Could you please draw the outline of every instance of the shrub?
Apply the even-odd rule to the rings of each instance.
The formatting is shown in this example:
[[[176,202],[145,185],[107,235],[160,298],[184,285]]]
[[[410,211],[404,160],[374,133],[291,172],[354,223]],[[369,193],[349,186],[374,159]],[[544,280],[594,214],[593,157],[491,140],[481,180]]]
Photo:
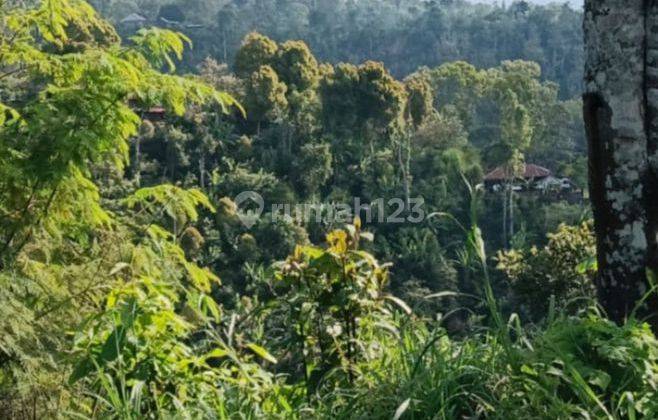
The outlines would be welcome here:
[[[592,223],[587,221],[578,226],[561,225],[557,232],[549,235],[549,241],[545,248],[539,249],[533,248],[528,251],[516,250],[501,252],[497,255],[498,264],[497,268],[503,272],[509,281],[514,298],[519,302],[523,310],[533,319],[539,319],[547,314],[552,295],[556,304],[556,308],[577,309],[589,304],[588,300],[594,297],[593,277],[595,273],[594,266],[590,262],[594,260],[596,249]]]
[[[383,329],[396,334],[387,302],[400,305],[405,311],[411,312],[402,301],[384,293],[388,278],[387,265],[381,265],[369,254],[359,249],[360,239],[370,238],[369,234],[360,231],[360,224],[357,220],[354,226],[348,226],[348,230],[337,230],[327,235],[328,249],[309,246],[297,247],[293,255],[276,266],[276,276],[272,288],[276,296],[274,302],[276,319],[282,324],[275,329],[280,333],[272,338],[281,352],[292,357],[291,365],[302,365],[301,374],[309,394],[313,393],[321,386],[331,389],[342,384],[351,383],[361,374],[359,367],[362,360],[382,356],[383,346],[376,340],[376,330]]]

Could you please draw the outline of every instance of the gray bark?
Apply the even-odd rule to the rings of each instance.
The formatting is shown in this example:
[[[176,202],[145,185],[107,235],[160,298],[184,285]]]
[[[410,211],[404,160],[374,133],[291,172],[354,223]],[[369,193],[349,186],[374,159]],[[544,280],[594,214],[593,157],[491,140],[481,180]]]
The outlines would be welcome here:
[[[653,0],[586,0],[584,26],[586,55],[585,76],[584,113],[589,145],[590,165],[590,193],[594,214],[597,239],[599,272],[597,282],[600,302],[612,319],[622,321],[631,313],[649,289],[646,268],[656,268],[656,220],[658,207],[656,178],[658,133],[658,92],[655,88],[658,80],[658,18]],[[641,316],[650,318],[658,315],[656,297],[651,297],[638,311]],[[650,320],[654,326],[658,326],[656,319]]]
[[[502,197],[503,209],[502,233],[503,243],[503,248],[508,251],[509,248],[507,231],[508,213],[508,194],[509,184],[506,182],[504,186]]]
[[[137,136],[135,139],[135,146],[133,162],[134,172],[134,179],[138,188],[141,184],[141,136]]]
[[[205,152],[202,151],[202,153],[199,159],[199,183],[202,191],[206,191],[205,188]]]
[[[647,129],[647,159],[648,166],[645,181],[645,190],[647,209],[647,226],[648,258],[647,263],[649,268],[658,273],[658,1],[647,1],[646,10],[646,21],[645,26],[646,30],[645,77],[645,99],[647,107],[646,125]]]
[[[509,236],[509,242],[513,240],[515,235],[515,226],[514,203],[514,189],[512,188],[509,193],[509,233],[508,238]]]

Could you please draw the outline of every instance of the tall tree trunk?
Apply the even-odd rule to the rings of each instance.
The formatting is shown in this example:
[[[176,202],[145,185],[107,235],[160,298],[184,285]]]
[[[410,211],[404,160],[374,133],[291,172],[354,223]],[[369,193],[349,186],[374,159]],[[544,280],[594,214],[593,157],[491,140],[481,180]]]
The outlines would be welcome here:
[[[502,231],[503,247],[506,251],[508,248],[507,224],[508,218],[508,195],[509,185],[506,180],[503,189],[502,199],[503,209]]]
[[[199,158],[199,183],[202,191],[205,191],[205,154],[203,150],[202,151],[201,155]]]
[[[404,197],[405,214],[408,214],[411,208],[411,188],[410,161],[411,159],[410,134],[405,132],[397,141],[398,163],[400,167]]]
[[[586,50],[584,112],[589,147],[590,165],[590,194],[594,213],[599,267],[597,286],[600,301],[610,317],[620,322],[628,316],[650,288],[645,269],[657,267],[656,226],[657,193],[656,170],[658,159],[655,152],[658,141],[658,121],[655,117],[658,106],[658,92],[653,88],[658,74],[656,67],[658,38],[657,17],[653,0],[586,0],[584,25]],[[654,318],[650,320],[657,327],[658,303],[655,293],[639,310],[638,315]]]
[[[515,234],[515,227],[514,222],[515,224],[514,211],[514,191],[513,187],[512,187],[509,192],[509,236],[508,234],[510,244],[511,246],[511,242],[514,238]]]
[[[134,179],[138,188],[141,184],[141,136],[137,136],[135,139],[135,145],[133,162],[134,172]]]
[[[226,29],[223,29],[222,43],[223,53],[223,63],[228,63],[227,44],[226,36],[227,38]]]
[[[645,181],[645,190],[647,210],[647,224],[646,229],[648,245],[648,253],[647,264],[649,269],[658,273],[658,0],[646,0],[647,4],[645,5],[646,17],[645,25],[646,31],[645,72],[645,98],[647,109],[645,128],[647,128],[647,148],[648,166]],[[658,313],[658,303],[656,307]]]

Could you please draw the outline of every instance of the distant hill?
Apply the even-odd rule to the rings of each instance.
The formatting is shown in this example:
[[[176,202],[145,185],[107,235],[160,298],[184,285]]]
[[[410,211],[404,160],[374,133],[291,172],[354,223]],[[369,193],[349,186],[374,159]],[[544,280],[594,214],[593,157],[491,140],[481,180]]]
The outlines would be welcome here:
[[[117,22],[121,22],[132,13],[136,13],[156,19],[160,7],[170,9],[175,6],[186,19],[182,29],[193,41],[194,49],[186,53],[181,69],[192,70],[208,56],[231,65],[245,35],[252,31],[258,31],[280,42],[290,39],[304,40],[321,61],[332,63],[344,62],[359,63],[369,60],[384,62],[396,78],[401,79],[423,66],[435,67],[444,63],[462,60],[481,68],[497,67],[504,60],[529,60],[540,64],[543,79],[559,83],[561,98],[579,97],[582,90],[582,70],[584,65],[581,0],[529,0],[533,5],[524,11],[514,6],[515,0],[324,0],[149,0],[154,6],[140,8],[141,0],[123,0],[119,2],[96,0],[97,7],[111,4],[103,10]],[[136,28],[133,23],[119,26],[123,38],[130,37]],[[568,1],[573,7],[545,7],[539,3],[564,4]],[[132,3],[129,9],[118,5]],[[504,2],[506,9],[500,7]]]

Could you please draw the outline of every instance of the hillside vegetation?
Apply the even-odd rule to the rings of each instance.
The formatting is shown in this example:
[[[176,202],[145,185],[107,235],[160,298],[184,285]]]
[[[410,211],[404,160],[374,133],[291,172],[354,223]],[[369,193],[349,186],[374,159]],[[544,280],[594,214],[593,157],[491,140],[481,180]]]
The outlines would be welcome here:
[[[557,31],[570,38],[569,20],[581,17],[567,6],[498,8],[467,5],[460,1],[337,2],[338,8],[321,13],[326,2],[235,1],[227,5],[195,2],[184,9],[186,20],[207,24],[189,37],[172,24],[118,30],[88,3],[79,0],[44,0],[37,2],[0,2],[0,418],[351,418],[375,419],[546,418],[653,418],[658,416],[658,341],[639,315],[619,324],[609,321],[595,299],[596,243],[586,193],[587,159],[576,63],[554,61],[578,45],[553,38]],[[504,38],[487,47],[477,42],[504,26],[509,35],[543,17],[552,22],[541,46],[537,63],[519,46]],[[118,24],[127,11],[173,15],[175,7],[105,1],[95,7]],[[530,162],[568,181],[580,200],[522,178]],[[453,56],[448,41],[473,24],[484,31],[459,47]],[[286,205],[310,204],[322,217],[276,213]],[[366,205],[341,221],[333,207],[358,200]],[[510,175],[492,188],[484,177],[493,168]],[[312,20],[299,23],[290,8],[303,6]],[[339,21],[334,40],[324,32]],[[363,16],[388,23],[363,23]],[[371,216],[379,205],[385,216]],[[218,54],[225,42],[231,53]]]

